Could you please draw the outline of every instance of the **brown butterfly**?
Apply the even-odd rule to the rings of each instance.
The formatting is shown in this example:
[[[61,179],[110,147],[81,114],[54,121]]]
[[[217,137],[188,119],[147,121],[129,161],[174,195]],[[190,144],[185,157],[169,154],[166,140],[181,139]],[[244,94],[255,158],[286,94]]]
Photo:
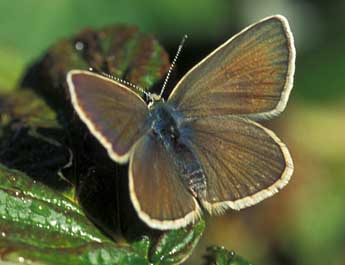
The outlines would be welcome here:
[[[295,63],[295,51],[293,37],[286,19],[282,16],[276,15],[262,20],[246,28],[228,40],[190,70],[178,83],[166,102],[161,97],[153,96],[149,105],[127,86],[121,83],[88,71],[74,70],[68,73],[67,80],[73,105],[80,118],[106,149],[113,160],[119,163],[129,163],[129,184],[131,200],[140,218],[151,227],[159,229],[171,229],[185,226],[196,221],[202,213],[202,209],[211,214],[218,214],[229,208],[237,210],[253,205],[271,196],[288,183],[293,171],[293,163],[287,148],[273,132],[260,125],[256,121],[275,117],[285,109],[292,88]]]

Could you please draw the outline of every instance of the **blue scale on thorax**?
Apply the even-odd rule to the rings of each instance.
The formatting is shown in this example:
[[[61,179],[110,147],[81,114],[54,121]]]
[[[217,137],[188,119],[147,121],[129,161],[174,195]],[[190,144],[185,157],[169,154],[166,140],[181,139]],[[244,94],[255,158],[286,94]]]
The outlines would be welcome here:
[[[186,143],[187,139],[186,134],[188,129],[182,126],[183,122],[183,118],[182,114],[178,112],[171,106],[161,100],[159,100],[150,105],[150,124],[151,130],[150,132],[151,136],[161,143],[170,155],[176,166],[179,172],[179,174],[184,184],[192,193],[196,197],[204,197],[206,190],[206,178],[198,160]]]

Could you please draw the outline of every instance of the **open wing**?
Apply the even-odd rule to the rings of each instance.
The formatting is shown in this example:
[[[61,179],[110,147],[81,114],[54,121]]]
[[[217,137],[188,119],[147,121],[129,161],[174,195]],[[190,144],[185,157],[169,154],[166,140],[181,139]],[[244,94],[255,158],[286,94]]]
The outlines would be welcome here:
[[[173,154],[170,154],[162,144],[155,138],[148,134],[143,137],[136,145],[130,160],[129,175],[130,196],[134,206],[140,218],[153,228],[162,229],[173,229],[185,226],[190,223],[192,223],[200,217],[200,208],[196,200],[183,184],[175,164]]]
[[[148,109],[146,103],[136,94],[124,85],[94,73],[86,71],[73,70],[68,73],[67,81],[72,102],[74,108],[81,119],[87,126],[91,132],[102,144],[107,150],[111,158],[117,162],[122,163],[127,163],[131,149],[135,143],[146,131],[146,121],[148,113]]]
[[[186,143],[193,152],[201,164],[205,175],[207,184],[206,197],[201,199],[202,205],[211,213],[219,213],[228,208],[230,208],[238,210],[255,204],[272,195],[287,184],[293,172],[293,165],[291,157],[287,148],[278,138],[273,132],[265,128],[253,121],[244,119],[240,117],[228,117],[225,119],[207,118],[194,120],[188,123],[184,129],[189,134],[186,138]]]
[[[168,101],[187,117],[221,116],[234,114],[241,115],[257,119],[266,118],[277,115],[284,110],[292,87],[295,61],[295,50],[292,35],[287,21],[284,17],[277,15],[263,20],[246,28],[223,44],[190,70],[178,83],[170,96]]]

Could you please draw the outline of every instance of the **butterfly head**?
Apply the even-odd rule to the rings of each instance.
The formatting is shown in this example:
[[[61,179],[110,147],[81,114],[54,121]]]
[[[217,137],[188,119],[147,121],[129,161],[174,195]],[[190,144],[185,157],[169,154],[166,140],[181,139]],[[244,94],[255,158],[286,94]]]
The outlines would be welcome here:
[[[154,93],[150,93],[148,99],[149,101],[148,106],[150,110],[153,106],[154,105],[159,102],[164,102],[164,100],[161,96]]]

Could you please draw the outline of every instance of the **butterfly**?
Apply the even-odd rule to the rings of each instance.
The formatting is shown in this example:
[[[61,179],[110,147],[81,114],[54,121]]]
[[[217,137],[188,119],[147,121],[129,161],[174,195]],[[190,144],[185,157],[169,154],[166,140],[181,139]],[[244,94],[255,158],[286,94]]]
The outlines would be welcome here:
[[[139,217],[150,227],[163,230],[180,228],[197,221],[204,212],[211,214],[220,214],[229,209],[239,210],[253,205],[276,193],[287,184],[293,172],[293,162],[287,147],[272,131],[260,125],[257,121],[272,118],[280,114],[285,108],[292,88],[295,65],[295,46],[287,19],[279,14],[264,19],[244,29],[220,46],[187,72],[177,84],[166,101],[158,96],[152,96],[149,105],[127,85],[98,74],[83,70],[72,70],[67,75],[67,82],[73,107],[80,118],[107,151],[112,160],[120,164],[129,163],[129,188],[131,201]]]

